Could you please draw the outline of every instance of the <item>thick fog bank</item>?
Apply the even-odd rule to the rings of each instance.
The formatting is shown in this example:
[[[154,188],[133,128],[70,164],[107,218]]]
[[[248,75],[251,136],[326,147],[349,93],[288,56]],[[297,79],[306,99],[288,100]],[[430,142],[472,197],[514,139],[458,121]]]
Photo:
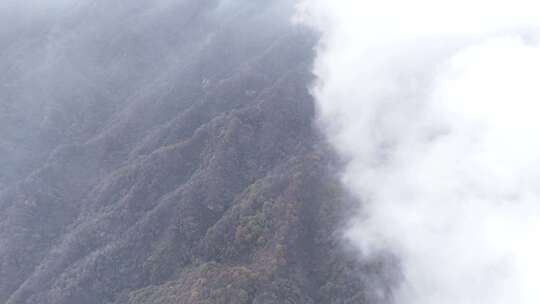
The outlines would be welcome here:
[[[315,70],[318,80],[312,89],[318,105],[320,124],[337,150],[347,162],[342,182],[363,202],[359,213],[346,237],[359,247],[361,258],[369,258],[382,252],[390,252],[400,257],[404,281],[394,293],[395,302],[401,304],[532,304],[540,301],[537,284],[540,273],[540,246],[537,240],[540,229],[540,147],[538,114],[540,98],[540,7],[536,1],[421,1],[339,1],[309,0],[299,5],[298,19],[311,25],[322,33]]]

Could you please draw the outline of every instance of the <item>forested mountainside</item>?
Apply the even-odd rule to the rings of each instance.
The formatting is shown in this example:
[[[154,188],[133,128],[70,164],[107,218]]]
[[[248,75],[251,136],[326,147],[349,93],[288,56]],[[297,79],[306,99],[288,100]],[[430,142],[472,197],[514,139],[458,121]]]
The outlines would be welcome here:
[[[294,11],[293,1],[161,0],[85,0],[57,4],[53,9],[38,1],[2,7],[3,27],[0,33],[0,202],[0,304],[64,304],[281,303],[379,303],[383,292],[369,287],[375,280],[385,280],[385,262],[360,263],[341,241],[340,229],[346,222],[349,203],[334,175],[335,159],[314,126],[315,108],[309,92],[316,34],[289,21]]]

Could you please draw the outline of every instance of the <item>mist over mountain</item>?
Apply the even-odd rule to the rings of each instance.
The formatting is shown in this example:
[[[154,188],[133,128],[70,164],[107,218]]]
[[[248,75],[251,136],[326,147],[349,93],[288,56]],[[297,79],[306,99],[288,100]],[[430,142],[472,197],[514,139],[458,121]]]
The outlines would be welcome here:
[[[495,1],[393,0],[367,1],[345,0],[0,0],[0,149],[0,304],[538,304],[540,208],[538,114],[540,67],[540,5],[534,0]]]
[[[0,304],[50,304],[295,303],[383,303],[394,280],[391,256],[362,261],[339,237],[354,203],[337,178],[341,163],[315,125],[315,104],[309,90],[314,79],[312,70],[318,36],[312,29],[291,22],[297,8],[292,1],[202,0],[81,0],[21,1],[9,0],[0,2],[0,146]]]

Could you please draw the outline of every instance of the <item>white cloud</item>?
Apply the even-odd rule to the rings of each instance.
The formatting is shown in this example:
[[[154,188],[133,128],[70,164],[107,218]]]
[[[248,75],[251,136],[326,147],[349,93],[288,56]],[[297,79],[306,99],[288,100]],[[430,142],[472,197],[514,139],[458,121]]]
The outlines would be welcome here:
[[[426,0],[338,1],[312,0],[303,3],[300,18],[323,33],[315,68],[318,81],[314,88],[321,122],[334,146],[349,163],[343,175],[344,184],[362,200],[366,219],[358,219],[347,235],[367,255],[390,249],[401,258],[405,280],[396,294],[398,304],[540,304],[536,283],[540,276],[540,244],[536,241],[540,228],[540,121],[537,117],[540,109],[540,45],[540,2],[525,0],[430,1]]]

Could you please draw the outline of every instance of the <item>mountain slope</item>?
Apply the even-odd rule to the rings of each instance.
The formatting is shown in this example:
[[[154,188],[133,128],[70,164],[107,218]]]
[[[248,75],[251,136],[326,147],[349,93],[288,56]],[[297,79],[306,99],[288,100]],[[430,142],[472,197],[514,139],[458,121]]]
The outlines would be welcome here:
[[[288,22],[293,9],[289,2],[163,1],[150,5],[143,1],[119,1],[117,5],[104,1],[88,1],[75,8],[67,9],[40,32],[13,40],[1,60],[14,73],[5,99],[11,120],[3,120],[1,151],[3,189],[0,195],[0,302],[12,304],[113,303],[117,304],[168,303],[369,303],[377,301],[380,293],[369,289],[370,280],[383,279],[385,263],[358,264],[340,244],[338,233],[348,203],[334,178],[332,157],[313,126],[315,111],[308,90],[315,35]],[[13,57],[22,57],[23,66],[14,64]]]

